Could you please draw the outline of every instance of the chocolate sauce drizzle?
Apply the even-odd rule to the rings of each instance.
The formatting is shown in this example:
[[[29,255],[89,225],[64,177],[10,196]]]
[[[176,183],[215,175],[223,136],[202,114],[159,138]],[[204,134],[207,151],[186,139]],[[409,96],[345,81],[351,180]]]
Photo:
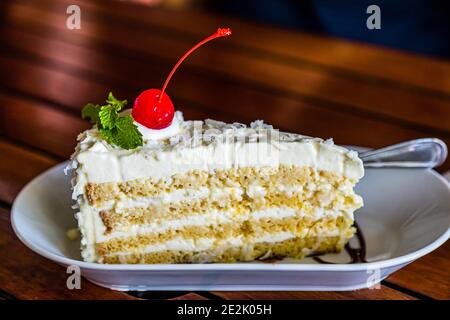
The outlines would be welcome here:
[[[351,259],[352,260],[348,263],[350,264],[359,263],[366,263],[368,262],[366,258],[366,242],[362,232],[360,228],[356,222],[354,222],[354,227],[357,229],[356,234],[356,238],[358,241],[359,245],[358,249],[353,247],[348,243],[344,246],[346,251],[349,255]],[[336,264],[336,263],[324,260],[320,257],[314,256],[313,259],[317,262],[318,262],[322,264]]]

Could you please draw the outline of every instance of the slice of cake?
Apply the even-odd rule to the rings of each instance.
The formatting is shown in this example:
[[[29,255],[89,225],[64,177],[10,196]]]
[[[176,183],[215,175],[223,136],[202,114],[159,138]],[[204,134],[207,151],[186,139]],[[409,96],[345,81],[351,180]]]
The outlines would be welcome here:
[[[136,99],[132,110],[122,110],[127,101],[117,100],[111,93],[103,106],[88,104],[83,110],[83,116],[95,124],[93,128],[81,134],[70,167],[73,171],[73,195],[79,211],[76,215],[81,233],[82,256],[85,261],[103,263],[192,263],[250,261],[257,259],[289,257],[300,258],[306,255],[340,251],[355,232],[353,212],[362,206],[362,199],[354,193],[353,187],[363,175],[363,165],[356,153],[334,145],[332,141],[280,132],[258,120],[247,127],[240,123],[228,124],[212,120],[200,121],[184,121],[181,112],[176,112],[165,89],[174,71],[188,54],[207,41],[232,34],[229,29],[219,29],[216,33],[202,41],[182,57],[170,74],[161,90],[152,89],[144,91]]]
[[[276,257],[290,257],[299,258],[305,255],[340,251],[353,233],[353,211],[362,206],[362,200],[353,190],[354,185],[363,175],[363,166],[356,153],[337,146],[333,142],[294,134],[281,133],[257,121],[248,127],[241,124],[227,124],[215,121],[183,121],[181,113],[177,112],[170,126],[160,130],[151,130],[136,124],[143,134],[143,145],[129,151],[108,143],[96,127],[81,134],[72,164],[75,173],[73,198],[77,200],[79,211],[77,217],[82,237],[82,256],[87,261],[105,263],[190,263],[246,261]]]

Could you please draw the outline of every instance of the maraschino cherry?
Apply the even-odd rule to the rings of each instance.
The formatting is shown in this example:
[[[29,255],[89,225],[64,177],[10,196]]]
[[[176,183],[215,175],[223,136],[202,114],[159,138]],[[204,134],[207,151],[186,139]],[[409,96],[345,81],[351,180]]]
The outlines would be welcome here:
[[[165,92],[167,86],[174,73],[181,63],[195,50],[204,44],[216,38],[228,36],[232,34],[231,29],[227,28],[219,28],[215,33],[200,42],[193,47],[184,55],[181,58],[172,69],[161,90],[157,89],[150,89],[143,91],[136,99],[132,111],[132,115],[135,121],[151,129],[162,129],[168,127],[172,122],[174,115],[174,107],[172,102],[168,95]]]

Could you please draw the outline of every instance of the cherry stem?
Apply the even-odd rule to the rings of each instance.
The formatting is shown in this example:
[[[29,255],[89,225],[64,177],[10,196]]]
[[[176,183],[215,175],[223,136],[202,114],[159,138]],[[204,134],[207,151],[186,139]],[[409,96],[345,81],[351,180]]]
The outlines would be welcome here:
[[[171,71],[164,84],[162,88],[160,96],[158,101],[161,102],[162,98],[167,86],[173,75],[179,66],[191,53],[204,44],[216,38],[230,36],[232,33],[231,29],[227,28],[219,28],[215,33],[201,41],[184,54],[179,60],[176,64]]]

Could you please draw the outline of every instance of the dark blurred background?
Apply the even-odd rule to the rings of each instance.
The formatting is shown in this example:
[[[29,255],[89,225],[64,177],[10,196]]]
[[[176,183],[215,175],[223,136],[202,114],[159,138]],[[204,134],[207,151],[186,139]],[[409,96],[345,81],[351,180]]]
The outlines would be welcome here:
[[[192,0],[130,0],[151,5],[161,5],[169,7],[185,8],[189,7],[212,12],[273,25],[325,35],[329,35],[359,41],[405,50],[418,53],[450,59],[450,20],[448,16],[450,12],[450,1],[436,0],[409,0],[405,1],[393,0],[296,0],[228,0],[224,1]],[[365,22],[369,15],[365,11],[369,5],[378,5],[381,9],[381,30],[369,30],[366,26]]]

